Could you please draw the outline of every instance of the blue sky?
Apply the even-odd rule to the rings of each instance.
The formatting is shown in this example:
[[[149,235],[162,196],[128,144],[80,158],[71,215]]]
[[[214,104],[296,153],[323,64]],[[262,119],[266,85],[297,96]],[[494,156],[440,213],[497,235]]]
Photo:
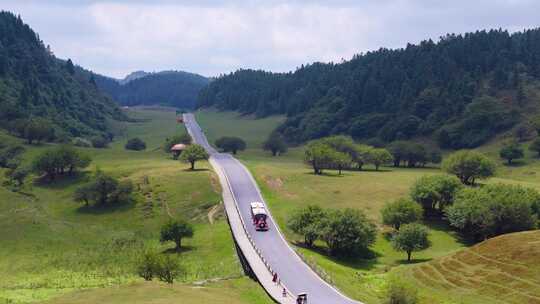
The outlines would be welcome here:
[[[452,1],[430,0],[376,0],[298,1],[224,1],[212,0],[190,1],[156,0],[113,0],[103,1],[81,0],[0,0],[0,8],[19,14],[40,36],[59,58],[70,58],[79,65],[99,73],[120,78],[133,71],[184,70],[214,77],[241,68],[252,68],[276,71],[289,71],[302,64],[317,61],[340,61],[358,53],[385,47],[393,48],[405,46],[407,42],[415,43],[428,38],[436,39],[446,33],[461,33],[480,29],[501,28],[513,31],[540,26],[540,0],[456,0]]]

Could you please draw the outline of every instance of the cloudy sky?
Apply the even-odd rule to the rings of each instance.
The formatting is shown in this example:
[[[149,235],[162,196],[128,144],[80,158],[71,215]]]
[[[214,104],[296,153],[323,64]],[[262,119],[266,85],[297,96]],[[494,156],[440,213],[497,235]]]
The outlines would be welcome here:
[[[197,1],[147,0],[0,0],[0,8],[19,14],[40,36],[59,58],[72,58],[77,64],[103,74],[120,78],[135,70],[157,71],[170,69],[191,71],[208,76],[214,76],[241,68],[253,68],[277,71],[289,71],[302,64],[317,61],[340,61],[358,53],[385,47],[393,48],[405,46],[407,42],[416,43],[427,38],[437,39],[446,33],[461,33],[480,29],[501,28],[513,31],[540,26],[540,0],[375,0],[293,1],[266,0],[262,1],[235,1],[201,0]]]

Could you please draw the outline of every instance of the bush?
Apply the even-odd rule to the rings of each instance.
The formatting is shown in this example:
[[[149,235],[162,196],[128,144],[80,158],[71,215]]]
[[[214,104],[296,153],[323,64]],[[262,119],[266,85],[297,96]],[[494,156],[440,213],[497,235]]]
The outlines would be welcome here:
[[[380,166],[385,164],[390,163],[393,161],[393,157],[391,153],[387,150],[383,148],[372,148],[368,153],[368,162],[373,164],[374,165],[376,170],[378,171]]]
[[[130,150],[140,151],[146,149],[146,145],[144,141],[143,141],[139,138],[135,137],[137,138],[132,138],[128,140],[128,141],[125,145],[125,149]]]
[[[503,146],[499,152],[500,157],[508,161],[508,165],[511,165],[513,160],[522,158],[524,157],[524,153],[523,148],[522,148],[516,143],[511,143],[507,145]]]
[[[174,280],[178,278],[183,272],[183,270],[180,265],[176,257],[167,255],[161,258],[158,264],[157,270],[157,274],[160,280],[169,284],[173,284]]]
[[[391,276],[388,281],[388,284],[386,290],[386,298],[384,302],[386,304],[416,304],[418,301],[418,295],[417,288],[407,283],[406,283],[396,276]]]
[[[304,242],[308,247],[312,247],[314,243],[320,236],[320,227],[322,222],[326,215],[323,209],[315,205],[311,205],[304,208],[296,210],[288,220],[287,223],[287,227],[296,233],[304,237]]]
[[[145,251],[137,262],[136,271],[138,275],[147,281],[151,281],[155,276],[161,281],[171,284],[184,272],[178,261],[177,257],[168,255],[162,256],[153,251],[149,250]]]
[[[91,147],[92,145],[92,143],[90,141],[80,137],[75,137],[72,142],[74,146],[81,147]]]
[[[0,167],[3,168],[11,168],[13,169],[17,166],[13,166],[13,164],[18,164],[20,161],[19,157],[25,152],[25,148],[23,146],[17,145],[10,145],[6,147],[2,147],[2,149],[0,149]]]
[[[448,158],[444,160],[442,166],[443,170],[450,174],[454,174],[460,179],[462,183],[469,185],[474,185],[477,178],[478,179],[484,179],[493,176],[496,170],[496,165],[492,160],[479,152],[467,150],[463,150],[452,153]]]
[[[403,251],[407,253],[407,261],[410,261],[411,259],[412,252],[424,250],[432,246],[428,238],[429,234],[428,228],[420,224],[414,223],[410,224],[406,224],[393,236],[392,241],[392,245],[395,250],[399,251]]]
[[[109,141],[105,138],[101,136],[96,136],[91,138],[92,147],[97,148],[106,148],[108,145]]]
[[[137,263],[137,274],[145,280],[150,282],[156,274],[157,275],[160,269],[159,265],[160,261],[159,256],[154,252],[149,250],[144,252],[142,256]]]
[[[328,212],[328,216],[321,222],[321,237],[325,242],[330,250],[330,254],[338,256],[354,255],[367,251],[368,247],[374,243],[376,238],[376,227],[360,210],[346,209],[344,210],[336,210]]]
[[[446,175],[433,175],[431,176],[423,176],[415,182],[411,188],[410,193],[411,198],[422,206],[427,213],[432,213],[438,207],[440,214],[448,205],[452,204],[455,194],[462,186],[458,178]]]
[[[272,156],[281,155],[287,152],[288,148],[283,138],[279,133],[275,132],[273,132],[263,144],[263,150],[267,151],[271,151],[272,155]]]
[[[486,185],[480,188],[466,188],[460,191],[456,197],[454,204],[447,209],[446,214],[451,226],[457,228],[464,234],[474,239],[481,240],[502,234],[523,231],[533,229],[536,227],[538,216],[534,211],[535,207],[540,201],[540,194],[535,190],[512,185],[498,184],[500,185]]]
[[[49,149],[42,152],[35,157],[32,162],[32,171],[38,174],[45,174],[52,180],[58,175],[63,175],[66,173],[70,174],[79,169],[85,168],[90,164],[91,160],[89,156],[78,151],[71,146],[64,145]]]
[[[397,230],[399,230],[401,225],[410,223],[418,221],[422,219],[423,211],[421,207],[418,204],[411,200],[402,198],[395,201],[391,203],[386,204],[381,211],[383,223],[387,225],[391,225]]]
[[[97,205],[104,206],[108,204],[119,203],[126,203],[130,201],[133,188],[132,182],[128,180],[119,181],[115,178],[99,170],[98,170],[90,182],[79,187],[75,191],[73,197],[75,201],[79,202],[83,201],[87,206],[91,201]]]
[[[235,137],[221,137],[215,141],[215,145],[224,152],[231,152],[236,155],[237,151],[242,151],[246,149],[246,144],[241,138]]]

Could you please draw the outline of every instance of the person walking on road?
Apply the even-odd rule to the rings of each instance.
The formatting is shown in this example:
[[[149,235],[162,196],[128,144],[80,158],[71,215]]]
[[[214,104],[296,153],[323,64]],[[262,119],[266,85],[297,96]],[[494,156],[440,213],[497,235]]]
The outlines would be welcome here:
[[[277,273],[274,273],[273,276],[273,280],[272,278],[273,283],[276,283],[276,285],[278,281],[278,277]]]

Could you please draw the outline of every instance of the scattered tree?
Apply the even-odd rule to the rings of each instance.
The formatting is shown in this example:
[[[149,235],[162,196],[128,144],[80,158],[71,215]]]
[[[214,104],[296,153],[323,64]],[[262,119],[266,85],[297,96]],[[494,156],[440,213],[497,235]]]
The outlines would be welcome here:
[[[304,208],[300,209],[293,213],[287,222],[287,226],[295,233],[304,236],[304,243],[309,247],[313,247],[314,242],[320,237],[320,229],[321,223],[324,218],[326,214],[323,209],[315,205],[311,205]]]
[[[307,144],[307,148],[305,151],[305,162],[313,167],[314,174],[319,175],[323,173],[323,169],[326,169],[332,166],[331,165],[333,160],[333,154],[336,152],[331,147],[321,142],[314,141]]]
[[[235,137],[221,137],[215,141],[215,145],[223,151],[226,152],[231,152],[236,155],[237,151],[242,151],[246,149],[246,143],[241,138]]]
[[[538,136],[538,132],[537,131],[532,123],[527,121],[528,122],[523,122],[517,125],[514,129],[513,133],[518,142],[522,142],[525,141],[530,140]]]
[[[125,146],[125,149],[130,150],[140,151],[146,149],[146,145],[144,141],[137,137],[129,139]]]
[[[31,144],[35,142],[39,143],[44,140],[48,139],[52,139],[54,136],[54,129],[52,125],[48,120],[41,118],[33,118],[25,122],[24,128],[21,135],[27,140],[28,144]]]
[[[342,174],[342,170],[346,168],[349,168],[352,162],[352,160],[348,153],[341,152],[337,151],[333,151],[333,153],[331,153],[331,161],[332,167],[333,167],[338,170],[338,174],[340,175]]]
[[[396,230],[400,229],[401,225],[416,222],[422,219],[423,214],[423,210],[418,204],[413,201],[409,199],[402,198],[392,202],[386,204],[381,211],[382,220],[385,225],[389,225],[393,226]]]
[[[277,132],[273,132],[263,144],[263,149],[266,151],[271,151],[272,155],[272,156],[281,155],[287,152],[288,148],[286,143],[282,136],[278,133]]]
[[[467,150],[456,151],[443,161],[442,167],[447,173],[456,175],[461,181],[463,183],[467,185],[474,185],[477,178],[478,179],[484,179],[493,176],[496,170],[496,165],[492,160],[479,152]]]
[[[107,147],[109,142],[105,137],[101,136],[95,136],[90,139],[91,143],[94,148],[105,148]]]
[[[367,251],[368,247],[373,244],[376,238],[376,227],[360,210],[347,209],[343,210],[337,210],[331,211],[321,224],[321,239],[325,241],[332,255],[352,255]]]
[[[195,144],[188,146],[182,153],[180,157],[180,160],[187,163],[190,163],[191,167],[191,170],[195,170],[195,163],[200,160],[207,160],[209,157],[209,155],[203,147],[199,145]]]
[[[159,271],[160,261],[159,256],[155,252],[150,250],[146,250],[142,255],[137,263],[137,274],[145,280],[150,282],[156,274],[157,275]]]
[[[188,133],[183,133],[183,134],[172,136],[174,137],[168,138],[167,138],[163,146],[164,152],[169,153],[171,148],[175,145],[178,144],[182,144],[189,145],[192,143],[192,139]]]
[[[183,220],[177,220],[175,221],[170,221],[161,228],[161,233],[160,242],[166,242],[171,241],[175,242],[176,246],[175,250],[180,252],[181,246],[181,242],[183,238],[191,238],[193,235],[193,227],[187,222]]]
[[[120,181],[112,176],[107,174],[101,170],[97,170],[91,181],[77,188],[74,193],[73,197],[76,202],[83,202],[88,206],[90,202],[92,202],[99,206],[104,206],[116,203],[126,203],[130,201],[133,188],[133,183],[129,180]]]
[[[524,156],[524,152],[522,147],[521,147],[516,143],[511,143],[507,145],[503,146],[499,152],[500,157],[507,160],[508,165],[511,165],[513,160],[523,158]]]
[[[391,153],[387,150],[383,148],[374,148],[369,151],[369,162],[373,164],[378,172],[380,166],[385,164],[390,163],[393,161],[393,157]]]
[[[448,205],[452,204],[455,194],[462,186],[459,179],[453,176],[443,175],[432,175],[430,176],[426,175],[416,181],[411,188],[410,193],[411,198],[423,207],[426,213],[433,213],[438,205],[440,215],[443,211]]]
[[[180,265],[176,257],[170,255],[166,255],[161,258],[158,267],[157,273],[160,280],[169,284],[173,284],[174,280],[178,278],[183,272],[183,270]]]
[[[395,250],[399,251],[403,251],[407,253],[407,261],[410,261],[411,259],[412,252],[424,250],[431,246],[429,239],[429,231],[425,226],[415,223],[406,224],[393,236],[392,240],[392,244]]]
[[[35,173],[42,174],[46,174],[51,181],[58,175],[62,175],[66,173],[72,174],[75,170],[85,168],[90,164],[91,158],[87,155],[79,152],[71,146],[62,145],[55,148],[48,149],[42,152],[35,157],[32,163],[32,169]]]

